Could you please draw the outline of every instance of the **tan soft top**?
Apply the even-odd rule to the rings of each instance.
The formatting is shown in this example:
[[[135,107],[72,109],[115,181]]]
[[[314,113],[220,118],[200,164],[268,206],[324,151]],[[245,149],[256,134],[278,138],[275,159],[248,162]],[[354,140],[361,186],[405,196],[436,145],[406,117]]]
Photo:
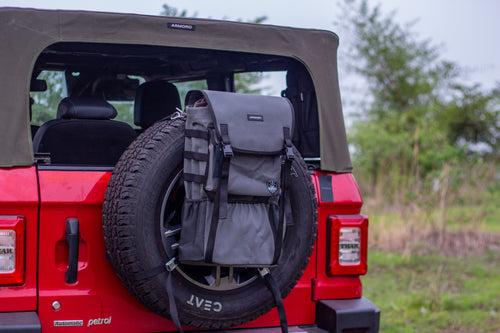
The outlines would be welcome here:
[[[346,137],[338,83],[337,64],[338,37],[333,32],[316,30],[210,20],[81,11],[61,11],[9,8],[0,8],[0,167],[33,165],[33,154],[29,122],[29,86],[34,65],[41,52],[50,45],[59,42],[82,42],[173,46],[257,53],[292,57],[305,65],[312,78],[317,96],[320,131],[321,168],[326,170],[340,172],[350,172],[351,166]],[[195,30],[168,29],[167,24],[195,25]]]

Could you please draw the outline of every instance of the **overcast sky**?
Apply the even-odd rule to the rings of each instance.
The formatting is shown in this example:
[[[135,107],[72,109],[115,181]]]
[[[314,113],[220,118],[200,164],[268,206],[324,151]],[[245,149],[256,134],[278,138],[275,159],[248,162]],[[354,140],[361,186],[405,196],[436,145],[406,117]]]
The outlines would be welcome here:
[[[406,22],[418,19],[415,29],[422,37],[429,38],[442,46],[446,59],[454,61],[467,70],[469,80],[479,82],[488,87],[494,86],[495,81],[500,81],[500,0],[421,0],[417,1],[399,0],[384,0],[381,7],[386,11],[396,10],[398,20]],[[338,19],[339,12],[335,0],[310,0],[306,1],[276,0],[210,0],[169,0],[168,3],[173,6],[186,9],[191,13],[197,12],[200,17],[243,19],[251,19],[261,15],[268,15],[268,23],[300,27],[317,28],[332,30],[334,21]],[[133,1],[113,0],[45,0],[41,1],[23,0],[0,0],[0,6],[10,6],[61,9],[77,9],[151,14],[156,15],[161,11],[161,5],[167,1],[159,0]]]
[[[400,0],[384,0],[380,2],[385,12],[396,11],[396,19],[402,23],[418,20],[413,29],[423,38],[429,38],[442,47],[444,58],[458,63],[464,70],[466,74],[465,80],[469,82],[480,82],[485,88],[493,87],[496,81],[500,81],[500,0],[420,0],[416,1]],[[0,0],[0,6],[28,7],[54,9],[76,9],[147,14],[156,15],[160,13],[163,3],[182,9],[187,9],[190,14],[197,12],[198,17],[223,18],[249,20],[265,14],[269,19],[265,23],[300,27],[333,30],[335,21],[339,19],[339,10],[335,0],[310,0],[306,1],[292,0],[209,0],[154,0],[134,1],[112,0],[45,0],[41,1],[25,0]],[[341,71],[341,83],[357,82],[356,78]],[[345,85],[341,85],[344,103],[348,100]],[[285,77],[271,76],[270,81],[283,81]],[[340,36],[341,46],[346,43],[341,32],[336,31]],[[342,67],[342,56],[338,62]],[[374,5],[380,1],[372,1]]]

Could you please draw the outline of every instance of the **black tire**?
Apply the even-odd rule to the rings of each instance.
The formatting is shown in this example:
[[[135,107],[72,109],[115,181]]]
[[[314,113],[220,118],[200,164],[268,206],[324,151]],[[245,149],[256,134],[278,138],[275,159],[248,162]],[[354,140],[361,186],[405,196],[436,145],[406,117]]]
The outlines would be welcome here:
[[[165,120],[157,123],[137,138],[121,157],[114,170],[107,190],[103,210],[104,235],[107,253],[117,273],[127,288],[145,305],[157,313],[168,317],[168,298],[166,288],[166,273],[160,273],[153,277],[144,277],[143,272],[152,270],[166,263],[170,255],[165,248],[160,230],[159,212],[163,195],[174,177],[181,170],[184,140],[184,118]],[[268,311],[274,306],[272,295],[261,278],[256,278],[250,283],[239,288],[222,292],[207,289],[191,282],[177,270],[172,273],[174,291],[180,319],[185,324],[198,327],[219,329],[241,324],[254,319]],[[277,267],[271,270],[284,297],[288,294],[301,276],[311,254],[316,235],[316,202],[313,185],[304,162],[299,156],[294,162],[291,174],[291,200],[293,223],[287,226],[282,256]],[[197,308],[186,303],[193,295],[204,300],[220,303],[221,310],[218,306],[207,311],[205,307]]]

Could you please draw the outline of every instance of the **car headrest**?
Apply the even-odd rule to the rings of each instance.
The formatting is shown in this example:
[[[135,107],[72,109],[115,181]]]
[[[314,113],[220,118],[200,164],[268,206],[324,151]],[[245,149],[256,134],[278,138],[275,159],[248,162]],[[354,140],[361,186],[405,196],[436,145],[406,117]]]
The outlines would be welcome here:
[[[176,109],[181,107],[179,92],[174,84],[164,81],[151,81],[141,84],[137,89],[134,107],[134,123],[143,128],[147,128],[157,121],[170,115],[176,111]]]
[[[59,104],[57,114],[57,118],[62,119],[112,119],[116,117],[117,113],[116,109],[108,102],[97,98],[81,97],[65,97]]]

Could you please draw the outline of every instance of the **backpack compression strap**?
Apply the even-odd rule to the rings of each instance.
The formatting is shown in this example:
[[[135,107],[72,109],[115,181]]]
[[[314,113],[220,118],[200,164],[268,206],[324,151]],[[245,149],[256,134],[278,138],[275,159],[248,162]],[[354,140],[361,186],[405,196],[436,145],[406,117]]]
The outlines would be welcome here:
[[[277,264],[277,262],[281,254],[283,239],[285,208],[288,203],[289,181],[289,176],[293,159],[296,157],[293,150],[293,145],[291,139],[290,130],[287,126],[283,128],[284,140],[284,155],[285,159],[281,167],[281,190],[282,190],[279,201],[279,218],[277,231],[275,237],[275,250],[273,260],[273,264]]]
[[[182,325],[181,325],[178,314],[177,306],[175,301],[174,292],[172,281],[172,273],[175,269],[177,267],[176,258],[172,258],[166,263],[144,272],[138,274],[138,278],[141,279],[152,278],[160,274],[167,273],[166,286],[168,298],[169,306],[169,311],[170,317],[176,327],[178,332],[183,333]]]
[[[278,312],[280,320],[280,324],[282,333],[288,333],[288,325],[285,311],[280,291],[277,285],[275,280],[270,273],[269,269],[265,268],[259,270],[260,275],[264,280],[268,288],[271,292],[273,296]]]
[[[220,217],[221,218],[226,219],[228,207],[228,182],[229,176],[230,160],[233,155],[233,151],[230,143],[227,124],[220,124],[220,130],[223,147],[223,156],[221,168],[221,172],[215,198],[214,203],[207,244],[207,248],[205,254],[205,263],[213,263],[213,255],[217,230]]]

